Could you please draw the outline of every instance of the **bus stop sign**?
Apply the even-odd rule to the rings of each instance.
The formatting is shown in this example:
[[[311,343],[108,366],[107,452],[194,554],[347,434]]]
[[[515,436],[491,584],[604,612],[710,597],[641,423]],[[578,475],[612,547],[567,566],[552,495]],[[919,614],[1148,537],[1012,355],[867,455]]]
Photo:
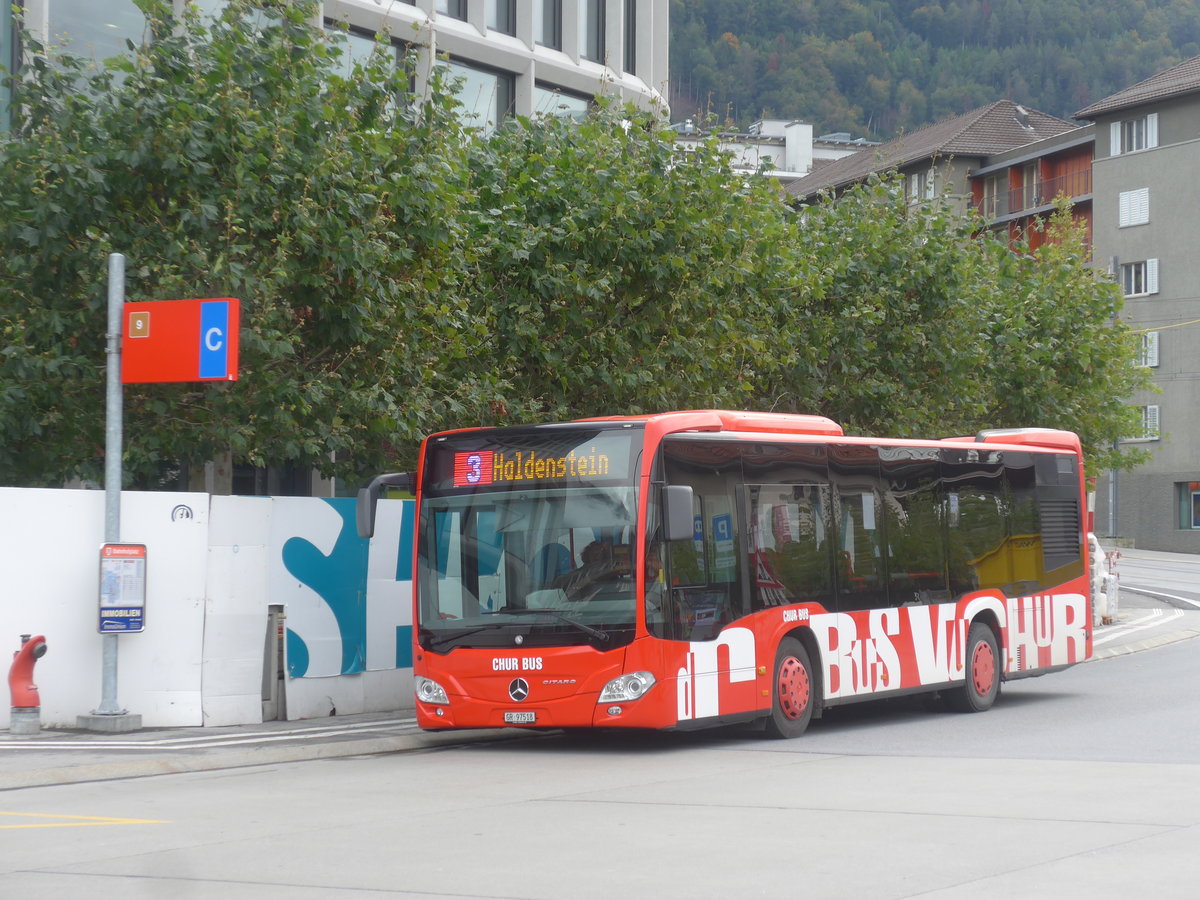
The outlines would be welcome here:
[[[121,378],[122,384],[161,382],[237,381],[240,304],[238,299],[222,298],[126,303],[123,308],[122,357]]]

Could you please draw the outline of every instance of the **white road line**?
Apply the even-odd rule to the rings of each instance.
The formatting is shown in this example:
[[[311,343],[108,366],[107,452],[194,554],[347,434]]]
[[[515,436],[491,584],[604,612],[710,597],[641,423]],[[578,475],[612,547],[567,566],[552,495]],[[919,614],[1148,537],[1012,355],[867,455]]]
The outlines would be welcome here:
[[[1182,596],[1160,592],[1135,585],[1122,582],[1121,587],[1147,596],[1156,597],[1183,602],[1191,605],[1200,609],[1200,601]]]
[[[1178,609],[1169,610],[1148,610],[1146,615],[1138,618],[1128,624],[1119,626],[1111,630],[1106,629],[1104,634],[1093,639],[1093,645],[1099,645],[1115,639],[1124,637],[1134,632],[1161,625],[1183,616],[1183,611]]]

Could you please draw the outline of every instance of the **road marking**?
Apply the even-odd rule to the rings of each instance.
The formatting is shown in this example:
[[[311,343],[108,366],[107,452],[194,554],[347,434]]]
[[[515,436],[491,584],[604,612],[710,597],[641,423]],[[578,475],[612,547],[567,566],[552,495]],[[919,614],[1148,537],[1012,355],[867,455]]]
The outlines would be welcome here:
[[[1155,609],[1147,611],[1145,615],[1125,624],[1116,627],[1110,630],[1106,628],[1103,635],[1093,637],[1093,645],[1099,645],[1118,638],[1122,638],[1134,632],[1161,625],[1183,616],[1183,610],[1173,609],[1168,614],[1165,610]]]
[[[108,817],[99,817],[53,814],[23,813],[0,811],[0,816],[7,816],[23,818],[65,820],[67,821],[23,823],[15,824],[0,824],[0,829],[19,829],[108,826],[127,825],[170,824],[164,820],[151,820]]]
[[[1121,587],[1144,595],[1182,602],[1192,605],[1193,607],[1200,608],[1200,601],[1185,597],[1156,591],[1135,585],[1122,582]]]

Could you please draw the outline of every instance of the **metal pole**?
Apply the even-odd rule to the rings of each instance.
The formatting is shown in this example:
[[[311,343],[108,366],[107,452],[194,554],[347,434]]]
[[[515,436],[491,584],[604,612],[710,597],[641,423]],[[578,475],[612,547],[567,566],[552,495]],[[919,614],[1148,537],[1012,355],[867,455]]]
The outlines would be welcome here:
[[[108,284],[108,320],[106,338],[106,377],[105,526],[105,543],[120,542],[120,508],[122,483],[123,427],[123,390],[121,382],[121,339],[125,276],[125,257],[117,252],[109,255]],[[117,703],[118,635],[114,633],[102,634],[102,696],[100,706],[93,712],[98,715],[123,715],[127,712]]]

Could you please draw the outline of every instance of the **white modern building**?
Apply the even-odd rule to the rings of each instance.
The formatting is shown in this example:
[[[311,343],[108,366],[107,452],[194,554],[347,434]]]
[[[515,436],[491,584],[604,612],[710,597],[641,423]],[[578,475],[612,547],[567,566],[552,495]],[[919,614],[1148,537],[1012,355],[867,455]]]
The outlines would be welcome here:
[[[847,133],[835,133],[814,137],[812,124],[800,120],[762,119],[752,124],[746,132],[715,131],[719,147],[730,156],[733,170],[748,173],[761,172],[776,180],[783,186],[808,175],[825,163],[851,155],[865,148],[879,145],[863,138],[853,138]],[[684,153],[707,140],[714,134],[698,127],[692,118],[673,126],[677,134],[676,143]]]
[[[423,86],[436,62],[444,59],[463,80],[459,97],[471,122],[487,128],[511,114],[528,115],[541,112],[580,115],[597,96],[607,95],[666,113],[669,0],[324,0],[319,9],[325,27],[348,27],[352,55],[373,52],[376,34],[384,33],[399,53],[412,46],[419,50],[417,88]],[[124,52],[126,39],[141,41],[146,23],[133,0],[24,0],[21,20],[14,21],[8,0],[0,4],[0,64],[11,69],[20,58],[22,30],[57,44],[67,44],[73,52],[99,60]],[[226,0],[189,0],[204,12],[218,11]],[[7,97],[0,92],[0,115]]]

